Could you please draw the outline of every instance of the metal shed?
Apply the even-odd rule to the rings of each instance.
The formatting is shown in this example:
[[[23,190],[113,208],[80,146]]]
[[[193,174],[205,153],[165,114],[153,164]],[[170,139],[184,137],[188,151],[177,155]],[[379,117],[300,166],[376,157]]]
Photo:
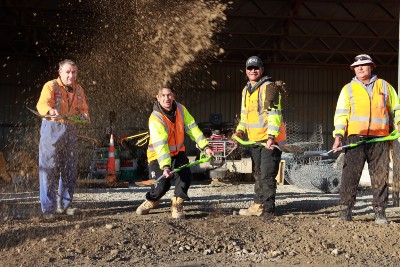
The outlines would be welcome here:
[[[285,120],[298,122],[301,126],[301,132],[306,138],[313,133],[310,125],[321,122],[326,146],[330,146],[332,141],[333,115],[338,94],[340,90],[353,76],[348,67],[355,55],[362,53],[370,54],[376,62],[378,75],[384,78],[397,88],[398,83],[399,19],[399,2],[395,0],[342,1],[304,0],[236,0],[220,2],[227,6],[225,26],[214,37],[216,43],[225,51],[221,56],[208,58],[207,68],[187,69],[177,75],[180,100],[188,106],[198,122],[207,122],[212,114],[221,114],[224,122],[234,122],[240,111],[240,92],[244,85],[244,62],[249,56],[258,55],[267,63],[267,73],[276,80],[285,80],[290,93],[285,106]],[[0,147],[5,147],[19,130],[32,126],[32,120],[26,118],[26,111],[22,111],[27,99],[32,103],[37,99],[41,84],[53,76],[49,70],[54,68],[54,58],[62,58],[62,49],[72,54],[77,48],[77,43],[69,40],[73,36],[66,34],[62,43],[54,33],[54,27],[61,32],[74,32],[75,39],[90,38],[90,31],[96,27],[89,22],[96,17],[96,13],[87,7],[97,2],[76,0],[71,1],[27,0],[2,0],[0,4],[0,27],[1,31],[0,50],[1,57],[0,88],[2,95],[0,102]],[[141,3],[133,0],[124,2]]]

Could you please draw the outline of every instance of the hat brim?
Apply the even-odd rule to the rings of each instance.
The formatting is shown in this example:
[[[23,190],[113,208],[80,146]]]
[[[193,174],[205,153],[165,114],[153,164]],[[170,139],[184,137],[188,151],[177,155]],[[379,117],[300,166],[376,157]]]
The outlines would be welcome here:
[[[373,61],[369,60],[360,60],[358,61],[357,61],[350,65],[350,69],[354,69],[354,67],[361,65],[373,65],[371,66],[375,67],[375,63]]]
[[[263,67],[263,65],[255,64],[249,64],[251,65],[246,65],[246,68],[253,67]]]

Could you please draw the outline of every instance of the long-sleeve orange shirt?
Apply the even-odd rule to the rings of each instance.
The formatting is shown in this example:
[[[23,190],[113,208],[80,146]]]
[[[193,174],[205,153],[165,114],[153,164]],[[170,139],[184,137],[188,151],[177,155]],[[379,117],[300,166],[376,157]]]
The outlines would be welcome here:
[[[84,91],[82,87],[76,83],[72,85],[73,92],[68,92],[66,88],[58,77],[56,81],[60,90],[60,94],[57,94],[60,99],[60,104],[58,109],[56,106],[56,87],[52,81],[48,81],[43,87],[39,100],[36,106],[38,112],[42,115],[46,115],[50,109],[57,109],[60,116],[73,116],[81,114],[88,114],[88,107]],[[80,92],[78,95],[78,85],[80,88]]]

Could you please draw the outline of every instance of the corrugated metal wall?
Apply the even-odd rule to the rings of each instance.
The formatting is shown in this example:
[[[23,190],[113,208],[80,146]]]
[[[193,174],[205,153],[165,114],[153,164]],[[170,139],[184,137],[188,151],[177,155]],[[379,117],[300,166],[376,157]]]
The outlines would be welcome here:
[[[296,133],[304,141],[308,140],[314,132],[317,124],[321,124],[324,141],[324,148],[326,149],[332,146],[333,118],[337,100],[341,88],[350,81],[354,74],[349,68],[338,68],[295,66],[272,66],[267,69],[267,73],[275,80],[283,80],[286,84],[288,91],[288,96],[284,101],[284,118],[288,125],[296,125]],[[207,70],[197,71],[187,74],[183,74],[179,77],[181,82],[179,99],[190,111],[198,123],[208,122],[211,114],[222,114],[222,122],[234,122],[239,115],[240,111],[241,91],[246,82],[245,80],[244,65],[213,65]],[[377,74],[397,88],[397,70],[391,69],[377,68]],[[188,150],[193,152],[194,146],[187,141]]]
[[[332,142],[331,133],[333,129],[333,116],[339,91],[353,76],[352,70],[345,68],[311,67],[301,66],[272,66],[267,68],[267,72],[275,80],[285,80],[288,90],[288,96],[284,103],[284,119],[289,123],[294,122],[299,125],[297,131],[304,140],[312,135],[316,123],[320,123],[323,128],[325,148],[331,147]],[[210,67],[194,71],[185,72],[179,75],[178,94],[178,100],[186,105],[198,123],[203,122],[209,122],[211,114],[222,114],[222,121],[232,123],[236,121],[240,111],[241,91],[246,82],[244,70],[244,66],[238,65],[215,64]],[[31,60],[11,61],[1,68],[5,78],[0,81],[2,96],[0,100],[0,147],[4,147],[11,132],[13,139],[21,132],[38,123],[33,123],[34,117],[25,109],[26,105],[34,107],[39,96],[43,81],[52,78],[54,73],[49,74],[43,73],[47,68],[45,63]],[[388,81],[397,89],[397,70],[378,67],[377,74]],[[192,142],[188,142],[188,150],[195,150]]]

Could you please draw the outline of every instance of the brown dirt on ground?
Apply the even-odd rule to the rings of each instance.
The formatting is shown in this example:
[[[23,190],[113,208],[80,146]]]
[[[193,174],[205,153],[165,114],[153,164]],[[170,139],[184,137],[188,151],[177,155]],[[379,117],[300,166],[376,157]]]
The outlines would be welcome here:
[[[375,225],[372,212],[357,212],[353,222],[342,222],[337,219],[337,195],[328,196],[324,194],[301,192],[288,192],[278,194],[283,199],[273,220],[263,220],[258,217],[244,217],[236,215],[232,206],[227,208],[224,204],[245,199],[247,195],[234,193],[239,187],[220,187],[220,200],[212,199],[206,200],[199,198],[185,205],[187,220],[176,220],[171,218],[169,200],[163,199],[159,207],[146,216],[137,216],[134,211],[141,201],[116,202],[79,203],[83,213],[75,217],[59,216],[54,221],[45,221],[36,215],[30,218],[10,219],[3,222],[0,232],[0,261],[3,266],[241,266],[400,266],[399,238],[400,222],[400,212],[392,207],[388,213],[389,225]],[[38,208],[38,203],[25,203],[26,208]],[[1,209],[15,207],[20,204],[10,202]],[[370,205],[370,198],[361,204],[362,208]],[[119,195],[126,189],[119,189]]]
[[[187,220],[179,221],[170,218],[169,203],[164,201],[160,208],[147,216],[135,216],[134,209],[141,202],[99,202],[86,207],[82,202],[82,214],[73,217],[59,216],[54,221],[45,221],[39,217],[40,212],[37,199],[16,199],[0,202],[0,266],[272,266],[400,266],[399,232],[400,215],[396,212],[390,214],[390,225],[375,226],[371,214],[359,214],[351,224],[337,220],[337,209],[333,201],[303,200],[304,195],[291,194],[293,200],[279,207],[277,216],[273,220],[265,221],[258,218],[233,215],[233,209],[206,202],[199,205],[186,203]],[[218,32],[225,18],[224,11],[226,6],[214,1],[109,1],[87,1],[97,12],[93,20],[98,26],[90,41],[85,34],[70,33],[61,37],[72,44],[75,50],[70,50],[72,56],[77,55],[81,73],[81,81],[87,91],[93,122],[89,129],[82,129],[91,137],[99,137],[106,124],[109,110],[118,110],[119,124],[127,128],[145,128],[156,86],[172,78],[190,64],[199,62],[210,55],[218,55],[220,51],[212,40],[214,33]],[[32,129],[28,129],[26,142],[22,142],[22,147],[31,147],[30,152],[37,151],[38,136],[31,137]],[[15,210],[26,211],[34,210],[36,215],[15,214]],[[31,180],[37,190],[37,175]],[[85,50],[85,55],[79,55],[80,50]],[[199,83],[199,90],[205,85]],[[244,196],[235,195],[238,199]],[[89,46],[90,50],[83,49]]]

